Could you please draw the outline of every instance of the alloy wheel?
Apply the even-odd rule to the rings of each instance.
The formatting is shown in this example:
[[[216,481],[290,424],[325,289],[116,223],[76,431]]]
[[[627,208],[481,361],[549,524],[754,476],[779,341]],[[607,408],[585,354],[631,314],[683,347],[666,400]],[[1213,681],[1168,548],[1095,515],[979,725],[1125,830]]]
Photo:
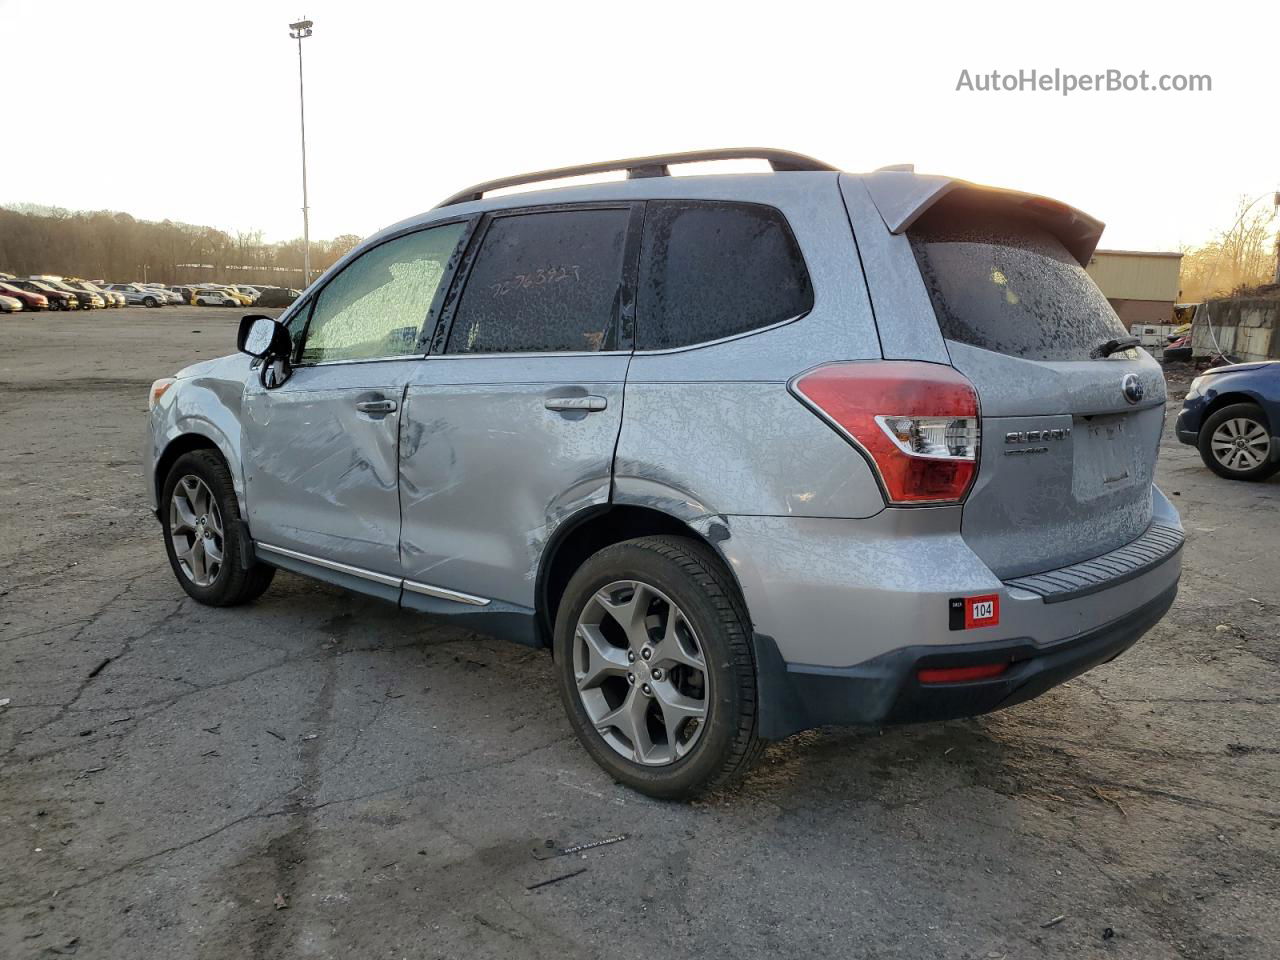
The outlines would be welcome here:
[[[1210,448],[1216,460],[1229,470],[1240,472],[1253,469],[1266,462],[1270,452],[1270,437],[1268,431],[1256,421],[1242,417],[1222,421],[1215,430],[1210,441]]]
[[[174,553],[183,572],[196,586],[209,587],[215,582],[221,570],[225,546],[222,518],[215,498],[206,482],[198,476],[188,474],[180,479],[173,489],[170,505],[170,532]]]
[[[578,695],[590,721],[603,740],[618,754],[636,763],[651,766],[670,765],[688,754],[698,742],[708,720],[711,690],[702,647],[688,617],[665,593],[640,580],[618,580],[593,593],[578,619],[573,640],[573,666]]]

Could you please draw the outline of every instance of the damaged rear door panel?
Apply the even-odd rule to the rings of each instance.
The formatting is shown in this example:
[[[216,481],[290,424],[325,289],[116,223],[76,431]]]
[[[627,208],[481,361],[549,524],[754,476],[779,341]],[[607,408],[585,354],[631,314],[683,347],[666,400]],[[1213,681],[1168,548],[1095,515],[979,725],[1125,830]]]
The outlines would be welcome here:
[[[534,589],[541,551],[558,525],[577,511],[610,502],[614,453],[623,416],[623,391],[630,354],[635,262],[641,206],[615,203],[504,210],[487,217],[476,232],[437,337],[437,352],[416,370],[408,386],[400,456],[401,558],[405,587],[402,604],[436,613],[470,613],[448,596],[449,591],[465,591],[486,614],[504,613],[509,621],[499,631],[533,643]]]

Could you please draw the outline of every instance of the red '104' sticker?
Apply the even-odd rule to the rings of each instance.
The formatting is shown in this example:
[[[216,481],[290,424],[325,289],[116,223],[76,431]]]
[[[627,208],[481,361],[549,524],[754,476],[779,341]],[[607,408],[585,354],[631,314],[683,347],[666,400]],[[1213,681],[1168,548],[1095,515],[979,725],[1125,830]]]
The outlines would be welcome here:
[[[1000,596],[996,594],[969,597],[951,598],[949,602],[949,629],[954,630],[964,630],[998,625],[1000,612]]]

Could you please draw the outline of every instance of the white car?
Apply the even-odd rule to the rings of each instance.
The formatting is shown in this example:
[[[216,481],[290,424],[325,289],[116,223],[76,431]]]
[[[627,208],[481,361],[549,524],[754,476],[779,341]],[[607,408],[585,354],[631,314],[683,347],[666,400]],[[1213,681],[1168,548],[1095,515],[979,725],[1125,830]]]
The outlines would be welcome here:
[[[9,313],[18,312],[23,309],[23,303],[16,298],[4,295],[0,295],[0,312]]]
[[[177,294],[170,290],[162,284],[156,283],[148,283],[143,284],[144,288],[154,291],[160,295],[166,305],[180,305],[184,303],[183,299]]]
[[[195,305],[216,306],[226,306],[231,307],[240,306],[239,302],[222,291],[212,290],[204,290],[198,292],[195,298]]]

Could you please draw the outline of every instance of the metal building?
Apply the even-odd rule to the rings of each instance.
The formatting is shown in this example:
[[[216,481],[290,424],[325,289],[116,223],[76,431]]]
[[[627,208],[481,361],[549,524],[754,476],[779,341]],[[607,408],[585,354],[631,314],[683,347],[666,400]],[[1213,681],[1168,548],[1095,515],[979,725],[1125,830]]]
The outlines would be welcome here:
[[[1110,250],[1095,250],[1087,269],[1115,310],[1126,327],[1131,328],[1136,324],[1168,324],[1173,322],[1173,305],[1179,299],[1181,253]]]

